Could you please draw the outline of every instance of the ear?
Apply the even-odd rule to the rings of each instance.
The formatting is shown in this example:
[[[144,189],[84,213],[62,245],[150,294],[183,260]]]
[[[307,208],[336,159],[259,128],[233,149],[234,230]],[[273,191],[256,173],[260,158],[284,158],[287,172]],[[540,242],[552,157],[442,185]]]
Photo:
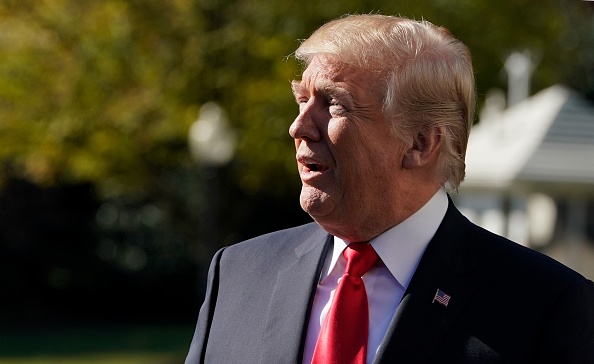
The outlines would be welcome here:
[[[437,159],[442,142],[442,129],[437,127],[432,127],[432,128],[419,131],[416,136],[413,136],[412,145],[406,152],[403,161],[403,167],[406,169],[412,169],[422,167]]]

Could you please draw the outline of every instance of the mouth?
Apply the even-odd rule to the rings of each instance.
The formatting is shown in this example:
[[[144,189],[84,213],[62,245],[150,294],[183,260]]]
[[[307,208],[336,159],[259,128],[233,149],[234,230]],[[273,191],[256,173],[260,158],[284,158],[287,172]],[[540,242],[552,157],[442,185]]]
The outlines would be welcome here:
[[[324,166],[324,165],[312,163],[309,163],[304,165],[309,171],[314,172],[322,172],[328,170],[328,167]]]
[[[313,178],[322,174],[330,169],[327,165],[319,163],[312,158],[302,157],[304,156],[298,156],[297,159],[301,167],[301,171],[302,179],[307,178],[305,179]]]
[[[312,182],[325,175],[332,169],[330,164],[325,163],[321,163],[323,157],[319,156],[315,156],[312,152],[303,153],[297,153],[296,157],[298,162],[300,175],[303,182]]]

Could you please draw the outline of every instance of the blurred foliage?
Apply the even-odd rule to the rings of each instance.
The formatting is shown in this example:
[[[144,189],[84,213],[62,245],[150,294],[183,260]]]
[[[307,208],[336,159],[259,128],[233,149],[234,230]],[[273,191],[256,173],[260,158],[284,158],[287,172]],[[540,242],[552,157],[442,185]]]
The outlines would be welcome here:
[[[296,111],[288,84],[299,72],[299,66],[287,56],[296,48],[298,42],[323,22],[346,13],[380,12],[427,19],[437,24],[443,24],[470,46],[474,56],[479,91],[482,96],[489,87],[506,87],[501,72],[504,55],[515,49],[529,48],[538,55],[540,62],[534,76],[533,87],[537,90],[558,82],[572,83],[586,92],[593,90],[592,13],[586,2],[550,0],[507,0],[494,3],[468,0],[419,0],[396,3],[358,0],[313,2],[306,6],[300,1],[271,2],[267,0],[169,0],[153,1],[131,0],[2,0],[0,6],[0,179],[23,177],[42,185],[56,183],[93,182],[103,196],[117,196],[132,193],[155,194],[167,171],[192,168],[186,145],[187,130],[196,117],[200,105],[210,100],[216,100],[226,108],[239,135],[238,153],[233,166],[233,175],[242,191],[253,194],[266,189],[284,193],[289,176],[293,174],[292,144],[286,131]]]
[[[2,136],[0,155],[5,165],[5,173],[25,177],[41,184],[87,181],[96,183],[106,195],[150,187],[160,170],[183,161],[185,130],[194,112],[191,102],[183,101],[190,90],[188,75],[195,75],[200,68],[200,57],[193,55],[202,45],[185,38],[201,28],[197,21],[189,24],[182,17],[177,21],[177,15],[185,13],[184,4],[172,3],[151,8],[138,2],[110,1],[17,1],[2,4],[1,70],[2,90],[1,126]]]

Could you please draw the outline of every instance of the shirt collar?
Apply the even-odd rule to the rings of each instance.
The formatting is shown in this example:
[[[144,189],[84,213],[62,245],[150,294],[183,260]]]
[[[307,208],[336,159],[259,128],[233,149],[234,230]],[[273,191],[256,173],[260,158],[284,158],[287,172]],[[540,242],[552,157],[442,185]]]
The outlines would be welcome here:
[[[445,215],[448,205],[448,199],[445,191],[442,187],[424,206],[404,221],[374,238],[370,242],[385,265],[401,286],[406,289],[429,242],[435,234]],[[321,278],[324,279],[334,268],[341,254],[348,244],[338,237],[334,237],[334,241],[331,259]]]

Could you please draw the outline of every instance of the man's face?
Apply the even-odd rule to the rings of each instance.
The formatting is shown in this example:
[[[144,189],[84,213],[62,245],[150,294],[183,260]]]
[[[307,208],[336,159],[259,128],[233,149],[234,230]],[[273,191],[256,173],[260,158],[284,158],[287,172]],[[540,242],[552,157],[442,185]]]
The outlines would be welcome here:
[[[302,181],[301,206],[327,231],[346,240],[353,241],[371,238],[400,221],[388,221],[396,219],[394,208],[400,204],[402,191],[400,178],[405,147],[403,143],[391,132],[389,124],[382,112],[382,93],[378,91],[380,85],[371,72],[348,66],[329,57],[317,55],[304,72],[301,81],[293,82],[293,91],[299,107],[299,114],[291,126],[289,131],[295,142],[299,173]]]

